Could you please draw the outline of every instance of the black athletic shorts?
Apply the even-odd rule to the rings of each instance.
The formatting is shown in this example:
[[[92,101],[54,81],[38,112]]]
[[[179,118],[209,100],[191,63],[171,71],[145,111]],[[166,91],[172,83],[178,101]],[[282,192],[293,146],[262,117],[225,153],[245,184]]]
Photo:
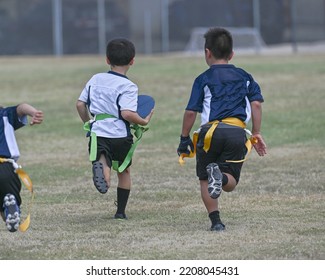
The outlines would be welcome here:
[[[240,160],[244,159],[247,152],[247,149],[245,143],[247,139],[245,130],[239,127],[225,124],[223,123],[219,123],[213,134],[210,148],[207,153],[203,150],[204,142],[204,138],[211,125],[205,125],[201,127],[197,144],[196,163],[196,172],[200,180],[207,180],[208,178],[206,167],[210,163],[214,162],[218,164],[221,171],[232,175],[238,183],[239,181],[242,163],[230,163],[225,160]]]
[[[133,143],[133,136],[128,136],[130,137],[117,138],[113,138],[97,137],[97,156],[96,160],[99,160],[101,154],[104,154],[107,162],[107,166],[112,167],[112,161],[118,161],[119,165],[120,166],[123,162],[129,151]],[[128,167],[132,164],[132,160],[131,160],[128,166],[126,167]],[[90,146],[90,141],[89,144]]]
[[[5,195],[9,193],[14,195],[19,206],[21,203],[21,199],[20,195],[21,187],[21,182],[18,176],[14,171],[13,165],[10,163],[6,162],[4,163],[0,163],[0,210],[3,211],[3,200]]]

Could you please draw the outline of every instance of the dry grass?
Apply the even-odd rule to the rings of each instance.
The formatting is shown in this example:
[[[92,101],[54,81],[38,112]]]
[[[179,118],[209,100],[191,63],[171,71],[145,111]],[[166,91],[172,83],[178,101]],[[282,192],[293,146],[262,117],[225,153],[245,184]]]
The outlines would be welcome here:
[[[87,79],[95,72],[105,70],[103,59],[97,57],[35,58],[1,58],[0,82],[2,86],[2,104],[6,106],[27,101],[42,109],[47,118],[42,126],[24,128],[16,133],[22,154],[20,162],[30,174],[35,186],[36,197],[33,209],[31,229],[27,232],[12,234],[6,231],[4,224],[0,229],[0,259],[270,259],[324,259],[325,246],[324,199],[325,178],[324,167],[325,160],[324,143],[324,82],[325,75],[324,56],[290,56],[279,59],[274,57],[240,57],[235,59],[234,63],[249,70],[260,83],[265,97],[263,131],[269,147],[269,154],[263,159],[252,154],[244,166],[240,183],[234,192],[222,194],[220,201],[222,218],[228,229],[221,234],[208,231],[209,221],[200,197],[198,182],[194,171],[195,165],[194,160],[188,160],[184,167],[178,166],[176,151],[183,112],[194,77],[206,67],[202,58],[174,57],[139,57],[129,77],[138,83],[141,91],[153,95],[157,103],[155,114],[151,127],[136,152],[132,169],[133,187],[127,211],[130,220],[123,222],[111,219],[115,211],[114,201],[116,197],[116,177],[113,175],[112,186],[107,195],[100,195],[92,184],[90,165],[87,160],[87,142],[74,106],[79,93]],[[23,196],[28,202],[28,192],[23,190]],[[11,75],[19,73],[14,80]]]

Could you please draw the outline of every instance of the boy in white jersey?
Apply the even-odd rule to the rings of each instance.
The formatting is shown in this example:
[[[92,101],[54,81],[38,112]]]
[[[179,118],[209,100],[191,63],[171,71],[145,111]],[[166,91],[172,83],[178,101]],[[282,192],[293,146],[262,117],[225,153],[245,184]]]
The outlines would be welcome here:
[[[20,207],[22,200],[20,195],[21,189],[21,182],[18,175],[15,170],[15,167],[20,156],[18,145],[15,136],[15,130],[16,130],[28,124],[27,116],[31,117],[30,125],[41,124],[43,120],[43,112],[38,110],[29,104],[24,103],[19,105],[3,108],[5,107],[0,106],[0,214],[6,224],[7,229],[11,232],[17,231],[20,223]]]
[[[261,134],[262,103],[264,100],[259,86],[252,76],[244,70],[236,67],[228,62],[233,58],[233,43],[231,34],[223,28],[211,28],[205,35],[205,59],[209,69],[198,76],[194,81],[190,98],[183,117],[183,124],[180,139],[180,143],[177,151],[180,156],[190,154],[189,147],[193,153],[196,148],[196,170],[200,183],[202,200],[208,212],[211,223],[211,231],[221,231],[225,229],[225,225],[221,221],[218,208],[218,198],[222,191],[230,192],[234,190],[239,181],[241,168],[250,143],[247,142],[245,129],[248,122],[252,117],[252,131],[255,149],[260,156],[264,156],[266,152],[266,146]],[[197,141],[195,148],[189,135],[195,121],[198,112],[201,113],[201,126]]]
[[[126,77],[126,73],[134,62],[135,50],[133,43],[126,39],[119,38],[113,40],[108,43],[106,51],[106,61],[111,70],[109,72],[96,74],[88,81],[77,102],[76,106],[81,120],[85,123],[90,120],[89,112],[94,120],[91,124],[91,135],[89,145],[89,152],[92,154],[95,150],[95,155],[92,161],[93,179],[95,186],[100,193],[106,193],[110,185],[111,168],[114,160],[121,165],[126,157],[133,143],[133,138],[130,129],[130,123],[141,125],[147,125],[151,118],[153,111],[145,118],[140,117],[137,112],[138,91],[138,87]],[[128,166],[123,172],[117,172],[118,179],[117,196],[117,209],[114,218],[119,219],[127,219],[125,211],[129,196],[131,185],[130,169],[131,161]]]

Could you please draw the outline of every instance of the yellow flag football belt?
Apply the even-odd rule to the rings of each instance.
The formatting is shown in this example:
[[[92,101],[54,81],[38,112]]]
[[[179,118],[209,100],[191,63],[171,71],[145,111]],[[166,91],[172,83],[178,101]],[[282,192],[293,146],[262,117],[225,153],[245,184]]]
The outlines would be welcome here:
[[[246,142],[245,145],[247,149],[246,157],[244,159],[238,160],[226,160],[226,162],[238,163],[243,162],[247,159],[248,156],[251,151],[253,144],[257,144],[257,139],[253,137],[251,132],[247,129],[246,128],[246,124],[238,118],[230,117],[231,118],[226,118],[220,121],[213,121],[208,123],[212,125],[211,126],[207,132],[204,139],[204,146],[203,148],[205,152],[208,152],[210,148],[213,134],[215,130],[220,122],[230,125],[236,126],[245,129],[246,133],[250,136]],[[200,131],[194,131],[192,140],[194,147],[194,151],[189,153],[190,154],[182,153],[179,157],[179,161],[180,165],[185,163],[184,159],[185,157],[192,158],[195,156],[196,152],[196,146],[198,138],[199,132]]]
[[[19,226],[19,230],[23,232],[27,231],[28,227],[29,229],[30,221],[30,216],[31,208],[33,203],[34,197],[33,187],[32,182],[30,178],[27,173],[23,170],[21,166],[16,163],[13,159],[0,158],[0,163],[8,162],[12,164],[15,171],[23,183],[30,192],[31,193],[31,197],[28,209],[28,214],[26,218]]]

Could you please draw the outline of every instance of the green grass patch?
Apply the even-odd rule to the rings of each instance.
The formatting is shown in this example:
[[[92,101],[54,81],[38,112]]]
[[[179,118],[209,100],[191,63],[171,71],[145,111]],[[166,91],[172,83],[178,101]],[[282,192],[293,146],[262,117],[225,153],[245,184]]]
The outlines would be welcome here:
[[[195,173],[195,160],[187,160],[185,167],[178,165],[176,150],[179,140],[183,114],[195,77],[206,68],[203,57],[174,56],[137,57],[135,65],[131,67],[128,76],[139,85],[139,91],[153,96],[156,101],[155,112],[149,130],[135,152],[132,168],[133,185],[127,210],[128,222],[114,221],[117,178],[112,174],[112,187],[106,195],[100,195],[92,184],[91,166],[88,161],[87,146],[88,142],[75,108],[76,101],[87,80],[96,72],[108,71],[103,58],[95,56],[82,56],[57,58],[47,57],[14,57],[0,58],[0,82],[2,86],[1,105],[8,106],[23,102],[29,102],[45,112],[45,120],[41,126],[24,128],[16,132],[22,156],[19,161],[32,178],[35,190],[35,202],[32,210],[31,227],[26,233],[9,234],[3,223],[0,229],[0,259],[220,259],[325,259],[324,223],[325,157],[324,146],[325,93],[324,88],[325,72],[324,55],[260,56],[235,57],[233,63],[251,73],[260,84],[264,95],[262,132],[268,145],[268,155],[261,159],[253,152],[243,168],[239,186],[231,193],[223,193],[220,199],[221,218],[228,228],[223,234],[209,232],[209,219],[200,197],[199,186]],[[28,190],[23,189],[23,215],[29,198]]]

